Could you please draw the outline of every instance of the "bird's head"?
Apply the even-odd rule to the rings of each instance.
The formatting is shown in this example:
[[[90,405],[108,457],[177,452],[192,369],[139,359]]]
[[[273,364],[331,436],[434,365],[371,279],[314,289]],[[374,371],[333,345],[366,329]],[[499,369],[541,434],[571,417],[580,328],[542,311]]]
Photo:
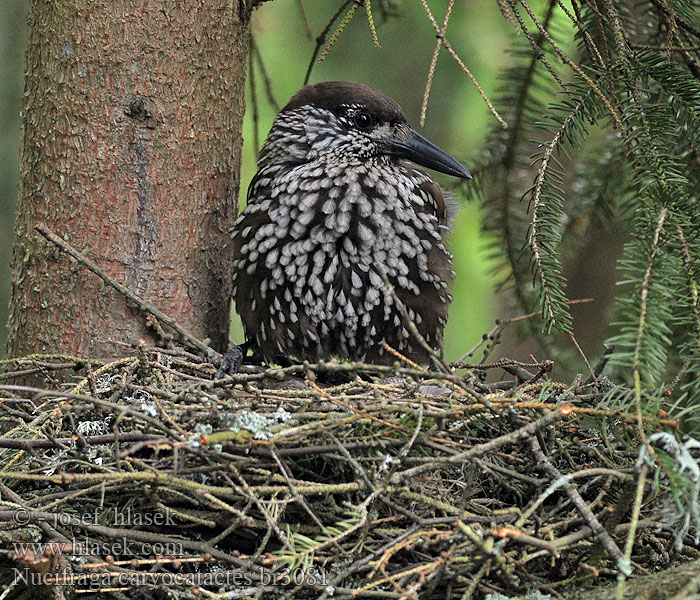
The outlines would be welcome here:
[[[361,163],[371,157],[382,157],[388,161],[408,160],[428,168],[457,177],[470,179],[471,175],[453,158],[416,132],[408,123],[399,105],[393,100],[374,88],[359,83],[340,81],[330,81],[307,86],[298,91],[277,116],[260,155],[260,164],[301,164],[324,158],[331,162],[335,159]]]

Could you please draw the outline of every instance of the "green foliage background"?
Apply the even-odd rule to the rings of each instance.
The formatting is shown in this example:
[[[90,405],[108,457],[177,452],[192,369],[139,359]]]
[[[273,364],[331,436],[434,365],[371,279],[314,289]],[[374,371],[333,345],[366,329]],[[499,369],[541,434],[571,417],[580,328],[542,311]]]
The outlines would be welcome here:
[[[398,101],[417,128],[421,104],[436,37],[420,1],[390,2],[399,16],[383,24],[375,7],[375,17],[381,48],[374,47],[364,11],[360,9],[330,52],[327,59],[314,67],[310,82],[334,79],[356,80],[377,87]],[[23,50],[26,43],[26,0],[3,0],[0,6],[0,63],[2,69],[0,113],[0,238],[0,323],[5,324],[10,287],[8,265],[11,249],[11,235],[17,186]],[[477,341],[484,331],[488,330],[496,312],[488,259],[480,230],[480,209],[476,203],[463,203],[452,238],[457,276],[453,291],[455,297],[446,334],[447,358],[456,358]],[[453,59],[443,50],[438,61],[423,134],[462,161],[467,168],[474,164],[484,143],[492,117],[473,86]],[[276,101],[281,107],[302,84],[315,42],[308,38],[297,0],[276,0],[264,4],[255,12],[252,29],[256,45],[267,69]],[[497,75],[508,59],[504,51],[513,32],[501,16],[496,3],[471,0],[456,4],[448,30],[451,42],[488,94],[492,94],[498,84]],[[254,130],[250,92],[244,130],[244,153],[242,175],[242,201],[255,169]],[[305,2],[306,14],[314,36],[321,32],[342,2]],[[262,77],[257,73],[260,142],[264,138],[277,111],[265,100]],[[447,3],[431,0],[430,6],[440,21]],[[236,341],[241,339],[240,324],[235,314],[231,334]],[[0,331],[0,347],[4,347],[5,326]]]

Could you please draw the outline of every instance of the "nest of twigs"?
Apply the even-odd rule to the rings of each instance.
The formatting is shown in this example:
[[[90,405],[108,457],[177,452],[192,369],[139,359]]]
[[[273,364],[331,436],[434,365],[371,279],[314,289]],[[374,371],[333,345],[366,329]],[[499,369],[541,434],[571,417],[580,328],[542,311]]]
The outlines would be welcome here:
[[[562,597],[568,590],[618,581],[629,574],[654,572],[696,556],[692,509],[694,486],[673,485],[673,462],[683,453],[687,462],[693,449],[676,444],[673,436],[640,439],[643,430],[670,430],[678,423],[659,417],[640,417],[596,404],[602,395],[599,383],[560,385],[547,380],[547,364],[525,366],[508,360],[479,368],[503,374],[501,382],[488,384],[474,369],[445,375],[420,369],[333,362],[274,368],[243,366],[238,374],[217,380],[215,366],[183,350],[142,347],[130,357],[106,364],[65,357],[34,357],[5,364],[4,384],[19,374],[42,372],[56,377],[57,369],[83,369],[71,382],[45,390],[2,385],[0,456],[1,539],[0,580],[2,599],[47,597],[114,598],[501,598],[529,593],[536,597]]]

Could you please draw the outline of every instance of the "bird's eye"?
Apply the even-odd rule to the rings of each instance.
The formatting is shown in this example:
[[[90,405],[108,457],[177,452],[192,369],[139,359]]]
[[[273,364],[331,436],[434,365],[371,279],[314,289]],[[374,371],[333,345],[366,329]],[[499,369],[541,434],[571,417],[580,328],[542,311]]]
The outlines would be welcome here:
[[[373,124],[373,118],[369,113],[365,112],[359,112],[354,115],[354,125],[360,129],[366,129],[370,128]]]

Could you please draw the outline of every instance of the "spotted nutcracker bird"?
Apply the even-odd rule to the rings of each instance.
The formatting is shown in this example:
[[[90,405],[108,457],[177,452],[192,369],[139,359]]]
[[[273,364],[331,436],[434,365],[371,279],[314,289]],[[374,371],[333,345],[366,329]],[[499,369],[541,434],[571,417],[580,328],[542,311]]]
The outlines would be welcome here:
[[[387,278],[410,319],[431,347],[440,348],[451,297],[449,289],[454,273],[445,241],[451,214],[448,201],[436,182],[413,163],[467,180],[472,176],[455,160],[412,129],[398,104],[381,92],[360,83],[331,81],[303,87],[278,114],[261,151],[257,171],[249,187],[247,207],[235,222],[232,237],[235,257],[233,278],[234,300],[248,340],[253,341],[268,362],[282,355],[315,361],[334,356],[389,364],[397,359],[384,349],[382,341],[421,364],[430,363],[429,353],[414,339],[382,274]]]

